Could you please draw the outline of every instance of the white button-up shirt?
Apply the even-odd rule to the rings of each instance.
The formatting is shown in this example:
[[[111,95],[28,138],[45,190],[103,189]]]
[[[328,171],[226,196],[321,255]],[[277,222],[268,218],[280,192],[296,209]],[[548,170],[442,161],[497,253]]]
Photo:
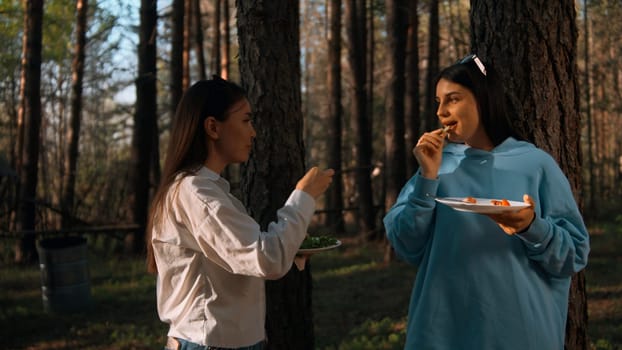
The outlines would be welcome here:
[[[203,166],[195,175],[187,176],[173,183],[167,195],[162,220],[152,231],[152,241],[158,270],[157,289],[157,308],[162,321],[170,324],[169,336],[184,339],[198,344],[232,348],[252,345],[264,339],[265,301],[264,279],[278,279],[289,271],[299,246],[305,238],[307,228],[315,208],[315,199],[304,191],[294,190],[282,208],[277,211],[277,221],[270,224],[266,232],[262,232],[255,220],[248,215],[242,203],[230,194],[228,181]]]

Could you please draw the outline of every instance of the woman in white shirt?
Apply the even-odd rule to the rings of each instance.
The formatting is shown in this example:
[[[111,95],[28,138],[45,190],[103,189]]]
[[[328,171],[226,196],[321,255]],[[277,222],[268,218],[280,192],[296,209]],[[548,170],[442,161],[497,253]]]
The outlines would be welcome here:
[[[323,193],[332,181],[333,170],[310,169],[299,181],[283,207],[277,211],[277,221],[270,224],[266,232],[262,232],[256,221],[248,215],[242,203],[230,193],[228,182],[219,175],[229,163],[247,162],[255,134],[251,118],[251,108],[242,88],[233,83],[216,77],[193,84],[186,92],[179,104],[172,127],[161,182],[152,203],[147,232],[148,270],[157,274],[157,305],[160,319],[170,325],[166,349],[262,349],[264,340],[265,300],[264,280],[280,278],[289,271],[298,248],[304,239],[308,225],[315,209],[315,199]]]

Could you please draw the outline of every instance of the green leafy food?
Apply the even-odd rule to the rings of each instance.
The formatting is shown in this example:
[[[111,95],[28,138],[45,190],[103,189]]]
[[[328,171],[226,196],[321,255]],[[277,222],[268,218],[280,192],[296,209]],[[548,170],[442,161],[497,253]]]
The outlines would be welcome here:
[[[335,237],[321,236],[307,236],[301,244],[300,249],[314,249],[337,245],[338,241]]]

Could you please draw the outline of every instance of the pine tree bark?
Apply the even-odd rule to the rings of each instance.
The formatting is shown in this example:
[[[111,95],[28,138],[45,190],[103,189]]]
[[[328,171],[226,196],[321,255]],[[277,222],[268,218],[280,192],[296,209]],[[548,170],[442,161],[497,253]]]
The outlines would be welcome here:
[[[557,161],[568,178],[580,208],[582,203],[579,195],[581,191],[580,104],[577,67],[577,36],[575,1],[570,0],[555,2],[543,0],[533,0],[518,2],[507,0],[474,0],[471,4],[471,40],[474,51],[498,70],[505,83],[511,106],[512,119],[516,121],[516,126],[538,146],[551,154]],[[574,275],[571,286],[566,333],[566,348],[570,350],[587,349],[587,306],[584,271]]]
[[[404,133],[405,135],[405,71],[406,49],[406,39],[408,20],[407,1],[401,0],[386,0],[387,18],[387,36],[390,58],[390,79],[388,87],[386,102],[385,135],[385,171],[386,181],[385,208],[389,208],[394,204],[401,189],[406,179],[406,173],[404,165],[406,161]]]
[[[171,117],[175,116],[176,109],[183,93],[183,84],[184,68],[183,70],[184,34],[185,0],[173,0],[172,5],[172,37],[170,71],[170,93],[171,97],[169,109]]]
[[[25,8],[24,15],[24,32],[26,37],[22,60],[22,69],[25,77],[21,107],[23,111],[23,148],[20,156],[22,165],[19,169],[19,200],[16,218],[16,231],[33,231],[35,227],[35,204],[37,189],[41,123],[42,119],[41,100],[41,92],[42,34],[44,0],[39,0],[24,1]],[[37,257],[34,233],[25,233],[16,244],[15,251],[15,261],[19,263],[27,263],[36,261]]]
[[[156,94],[157,73],[156,62],[157,8],[157,0],[141,0],[138,54],[138,76],[135,82],[136,86],[136,108],[134,116],[134,124],[131,157],[132,167],[130,176],[134,191],[130,200],[133,212],[133,222],[140,227],[135,233],[126,235],[126,253],[141,253],[144,248],[144,230],[146,226],[150,185],[156,185],[159,180],[158,143],[157,111]],[[150,169],[153,173],[154,167],[158,169],[157,174],[150,176]]]
[[[199,74],[199,78],[203,80],[207,79],[206,67],[204,51],[203,49],[204,41],[202,18],[201,8],[200,4],[201,0],[192,0],[193,12],[194,44]]]
[[[370,174],[371,174],[372,145],[370,124],[367,101],[367,58],[366,46],[367,32],[366,23],[367,13],[365,0],[346,0],[345,5],[346,30],[349,43],[348,48],[348,57],[353,77],[353,99],[350,109],[350,114],[353,121],[352,126],[355,141],[354,154],[356,165],[356,173],[355,177],[358,197],[358,227],[363,237],[368,238],[374,235],[376,219],[374,209]]]
[[[242,186],[243,199],[253,216],[265,230],[268,223],[276,219],[276,210],[281,207],[304,172],[303,122],[302,118],[300,85],[301,81],[299,35],[299,2],[287,0],[260,0],[254,1],[236,0],[241,80],[253,109],[254,121],[257,135],[249,161],[242,166]],[[311,300],[311,277],[309,263],[302,272],[293,267],[281,280],[266,282],[267,311],[266,327],[268,339],[268,349],[314,349]]]
[[[435,80],[439,72],[440,33],[439,26],[439,0],[431,0],[429,3],[429,26],[428,49],[427,72],[425,83],[425,96],[422,131],[428,131],[432,130],[438,126],[438,121],[434,107],[433,102],[435,99]]]
[[[64,166],[63,193],[61,202],[62,208],[61,224],[64,229],[73,226],[74,208],[75,186],[81,124],[83,83],[87,26],[88,0],[76,0],[76,7],[77,18],[76,23],[76,41],[72,66],[72,83],[71,110],[70,123],[66,138],[66,142],[67,146]]]
[[[418,166],[416,159],[411,152],[415,145],[420,133],[421,118],[420,107],[419,80],[418,24],[418,14],[417,12],[418,0],[410,0],[408,7],[408,20],[407,45],[406,84],[406,102],[405,106],[406,124],[406,139],[407,177],[412,175],[417,170]]]
[[[343,216],[343,188],[341,171],[342,167],[342,123],[343,111],[341,99],[342,98],[341,85],[341,37],[342,19],[341,0],[328,0],[330,30],[328,34],[328,59],[329,69],[327,72],[327,78],[329,114],[329,122],[330,126],[327,131],[328,145],[328,166],[336,171],[335,179],[326,193],[327,207],[331,210],[327,214],[327,218],[326,225],[336,232],[345,232]]]

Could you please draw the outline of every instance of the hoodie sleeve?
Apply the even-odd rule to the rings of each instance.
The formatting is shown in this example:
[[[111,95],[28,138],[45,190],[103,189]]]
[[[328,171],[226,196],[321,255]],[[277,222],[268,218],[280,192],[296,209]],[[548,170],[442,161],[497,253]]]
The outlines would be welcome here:
[[[418,173],[411,178],[401,191],[395,204],[384,217],[383,221],[388,239],[398,256],[410,263],[416,265],[420,263],[432,234],[436,203],[433,199],[438,191],[439,180],[434,180],[426,179]]]
[[[552,158],[545,166],[538,191],[538,200],[536,206],[536,218],[526,231],[517,235],[523,241],[529,258],[537,263],[550,274],[557,277],[568,277],[581,270],[586,266],[590,249],[588,232],[573,196],[568,180]]]

